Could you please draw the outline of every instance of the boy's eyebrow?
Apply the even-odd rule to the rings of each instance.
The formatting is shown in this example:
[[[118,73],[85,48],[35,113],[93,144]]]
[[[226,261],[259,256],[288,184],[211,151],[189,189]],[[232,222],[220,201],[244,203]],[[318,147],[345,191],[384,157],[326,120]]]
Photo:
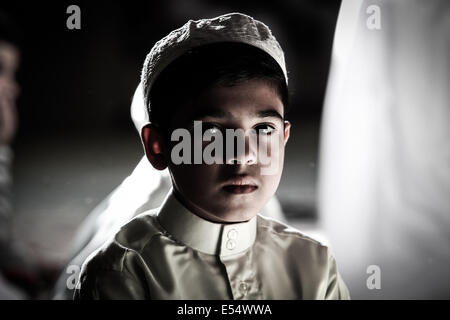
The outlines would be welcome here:
[[[280,113],[273,109],[267,109],[269,110],[265,110],[256,112],[256,116],[262,118],[269,117],[273,117],[278,118],[282,121],[284,121],[284,119],[281,115]]]
[[[206,108],[204,109],[199,109],[191,118],[191,120],[195,120],[204,118],[208,117],[215,118],[224,118],[230,115],[230,113],[226,111],[219,109]],[[257,111],[254,115],[259,118],[274,117],[279,119],[284,122],[284,118],[283,118],[280,113],[273,109],[266,109],[268,110]]]

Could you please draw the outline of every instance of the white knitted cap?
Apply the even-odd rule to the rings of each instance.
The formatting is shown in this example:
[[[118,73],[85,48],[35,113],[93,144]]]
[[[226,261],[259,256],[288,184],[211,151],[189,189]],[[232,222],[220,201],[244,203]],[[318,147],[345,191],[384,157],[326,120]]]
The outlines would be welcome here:
[[[189,50],[198,46],[220,42],[235,42],[244,43],[261,49],[270,55],[278,64],[281,68],[284,74],[287,84],[288,80],[285,62],[284,53],[278,42],[272,34],[269,28],[263,23],[247,15],[239,13],[229,13],[212,19],[190,20],[180,28],[173,31],[155,44],[146,58],[144,64],[141,75],[141,82],[144,100],[144,105],[148,107],[148,94],[152,85],[161,71],[177,58]],[[145,121],[148,122],[148,112],[146,111],[146,117]]]

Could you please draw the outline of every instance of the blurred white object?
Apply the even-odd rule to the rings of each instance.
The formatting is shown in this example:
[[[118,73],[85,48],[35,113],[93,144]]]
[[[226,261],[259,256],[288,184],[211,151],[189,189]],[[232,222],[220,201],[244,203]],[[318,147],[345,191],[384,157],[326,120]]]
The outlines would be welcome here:
[[[319,177],[319,200],[321,223],[326,231],[339,263],[341,273],[349,288],[352,298],[450,298],[450,249],[450,109],[449,100],[450,78],[450,2],[445,0],[423,1],[416,0],[382,1],[365,1],[343,0],[335,35],[331,71],[324,112],[321,141],[321,165]],[[366,272],[369,265],[378,265],[381,271],[381,290],[369,290],[365,282],[369,276]],[[379,28],[368,28],[375,16],[379,12]]]

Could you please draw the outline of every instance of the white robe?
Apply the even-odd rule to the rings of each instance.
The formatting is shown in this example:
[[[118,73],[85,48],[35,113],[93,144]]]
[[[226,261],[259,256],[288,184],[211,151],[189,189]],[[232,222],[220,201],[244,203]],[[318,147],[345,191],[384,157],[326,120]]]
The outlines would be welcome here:
[[[341,273],[354,298],[449,298],[450,242],[450,125],[449,91],[450,87],[450,3],[446,1],[343,1],[336,31],[332,65],[323,118],[320,164],[320,212],[321,220],[339,262]],[[370,275],[366,271],[370,265],[379,266],[381,271],[381,289],[368,290],[366,282]],[[380,29],[371,21],[379,8]]]

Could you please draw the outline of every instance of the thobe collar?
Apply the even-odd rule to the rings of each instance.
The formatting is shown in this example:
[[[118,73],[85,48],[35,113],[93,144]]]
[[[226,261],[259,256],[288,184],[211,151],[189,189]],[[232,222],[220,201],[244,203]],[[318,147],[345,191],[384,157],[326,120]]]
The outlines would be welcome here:
[[[233,255],[244,251],[251,247],[255,241],[256,237],[256,216],[247,222],[243,222],[230,224],[215,223],[204,219],[191,212],[182,204],[176,198],[171,190],[165,200],[158,214],[158,220],[162,227],[178,241],[200,252],[213,255],[220,255],[221,257]]]

